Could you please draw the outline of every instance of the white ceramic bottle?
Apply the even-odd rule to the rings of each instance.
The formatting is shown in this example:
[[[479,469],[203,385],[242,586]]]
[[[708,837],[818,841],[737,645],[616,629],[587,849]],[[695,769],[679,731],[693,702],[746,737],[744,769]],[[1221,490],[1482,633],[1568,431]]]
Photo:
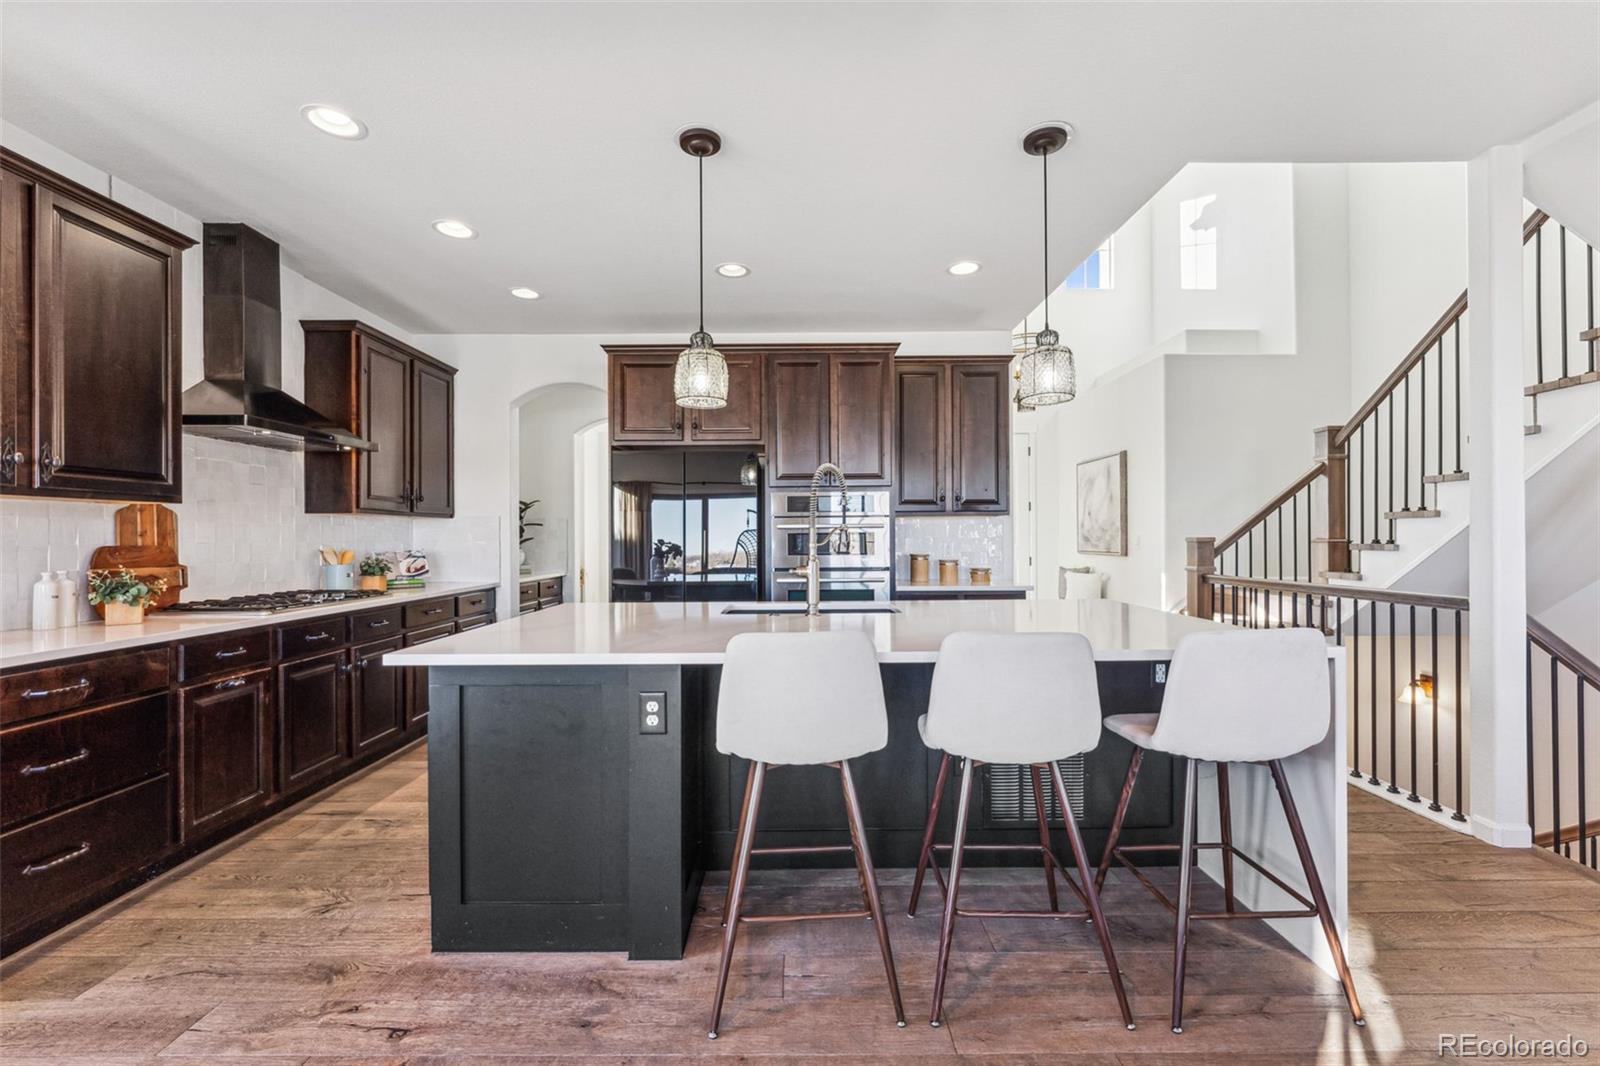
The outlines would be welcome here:
[[[59,611],[58,607],[59,589],[54,577],[49,571],[40,572],[39,580],[32,587],[32,628],[36,630],[47,630],[57,628],[59,620]]]
[[[56,580],[58,591],[58,628],[74,628],[77,623],[78,595],[77,583],[73,571],[61,570],[56,572]]]

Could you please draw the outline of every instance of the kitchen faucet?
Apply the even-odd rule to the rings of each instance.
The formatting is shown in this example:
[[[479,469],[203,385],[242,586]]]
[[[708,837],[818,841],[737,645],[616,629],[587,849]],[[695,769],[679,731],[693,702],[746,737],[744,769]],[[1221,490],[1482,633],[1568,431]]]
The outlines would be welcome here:
[[[818,497],[824,478],[831,473],[838,482],[840,490],[840,524],[827,534],[833,540],[836,553],[846,553],[850,549],[847,526],[848,506],[848,487],[844,474],[835,464],[825,462],[816,468],[810,485],[808,515],[808,555],[805,565],[794,569],[793,573],[806,578],[806,612],[808,616],[820,615],[820,566],[817,550]]]

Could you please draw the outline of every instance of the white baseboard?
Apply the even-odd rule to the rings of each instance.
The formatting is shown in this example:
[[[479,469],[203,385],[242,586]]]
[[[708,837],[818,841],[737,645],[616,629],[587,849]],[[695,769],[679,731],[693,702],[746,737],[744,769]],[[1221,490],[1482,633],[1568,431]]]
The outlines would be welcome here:
[[[1479,839],[1498,847],[1511,848],[1530,848],[1533,844],[1531,828],[1527,823],[1498,823],[1478,815],[1471,815],[1472,834]]]

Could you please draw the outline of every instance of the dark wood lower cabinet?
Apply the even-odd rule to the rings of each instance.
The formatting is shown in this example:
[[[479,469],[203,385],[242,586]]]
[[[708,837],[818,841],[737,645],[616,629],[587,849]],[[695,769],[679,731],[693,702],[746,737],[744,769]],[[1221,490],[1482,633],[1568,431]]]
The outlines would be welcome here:
[[[383,656],[402,647],[402,639],[395,638],[358,646],[353,653],[355,675],[352,735],[354,752],[358,757],[397,738],[405,729],[404,668],[386,665],[381,661]]]
[[[348,652],[342,650],[278,666],[277,691],[279,706],[279,787],[286,792],[313,783],[339,770],[350,760],[349,729],[352,666]]]
[[[275,793],[271,685],[271,671],[263,669],[182,688],[180,706],[185,786],[183,807],[185,834],[201,835],[249,814],[270,801]]]

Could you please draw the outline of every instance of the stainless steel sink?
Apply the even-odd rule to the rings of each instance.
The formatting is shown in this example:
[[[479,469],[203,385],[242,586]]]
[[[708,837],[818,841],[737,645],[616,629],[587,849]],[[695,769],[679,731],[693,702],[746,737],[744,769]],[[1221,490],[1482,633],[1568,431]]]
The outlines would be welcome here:
[[[731,605],[724,608],[722,614],[743,615],[804,615],[806,608],[804,603],[787,604]],[[896,607],[882,604],[824,604],[820,609],[822,614],[896,614],[901,612]]]

